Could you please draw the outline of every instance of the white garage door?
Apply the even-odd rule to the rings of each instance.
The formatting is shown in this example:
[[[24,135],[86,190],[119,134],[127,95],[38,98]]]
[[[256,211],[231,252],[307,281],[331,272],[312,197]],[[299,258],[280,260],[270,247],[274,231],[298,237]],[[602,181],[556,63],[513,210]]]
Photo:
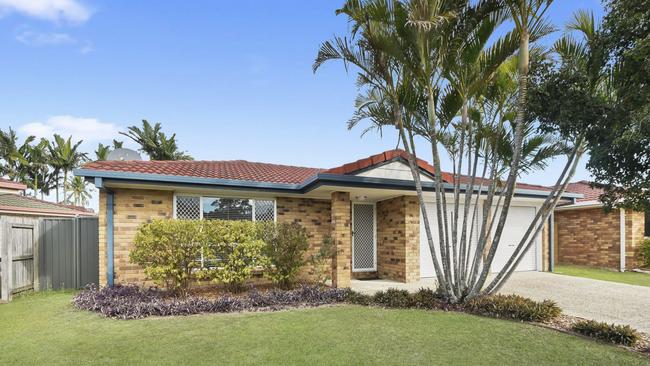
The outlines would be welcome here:
[[[512,254],[534,217],[535,213],[535,207],[511,206],[502,236],[501,243],[493,260],[492,269],[493,272],[499,271],[505,264]],[[435,271],[423,224],[423,219],[420,215],[421,228],[420,229],[420,267],[421,277],[435,277]],[[426,203],[427,211],[438,258],[439,258],[439,253],[436,212],[436,207],[435,203]],[[531,271],[536,269],[536,248],[534,245],[526,254],[517,268],[517,271]],[[478,217],[475,224],[473,239],[471,244],[476,245],[478,234],[478,229],[481,219]],[[448,212],[450,216],[454,205],[448,205]],[[482,212],[481,206],[479,208],[479,217]]]
[[[420,269],[421,277],[435,277],[435,272],[431,253],[424,228],[422,215],[420,215],[420,220],[421,224],[420,229]],[[435,203],[426,203],[427,213],[430,223],[432,235],[436,250],[436,254],[439,261],[440,257],[437,220],[436,205]],[[481,214],[480,206],[472,234],[473,237],[471,243],[474,247],[476,245],[478,237],[478,230]],[[451,226],[451,219],[453,216],[453,204],[447,204],[448,222]],[[458,236],[461,232],[463,205],[459,205],[459,215]],[[472,213],[475,205],[470,206],[470,214],[469,219],[471,219]],[[467,235],[470,235],[470,230],[468,227],[467,231]]]
[[[498,249],[492,264],[492,272],[498,272],[503,268],[523,237],[531,222],[533,221],[536,211],[535,207],[515,206],[511,206],[506,221]],[[527,253],[526,253],[515,271],[532,271],[536,269],[536,245],[533,245]]]

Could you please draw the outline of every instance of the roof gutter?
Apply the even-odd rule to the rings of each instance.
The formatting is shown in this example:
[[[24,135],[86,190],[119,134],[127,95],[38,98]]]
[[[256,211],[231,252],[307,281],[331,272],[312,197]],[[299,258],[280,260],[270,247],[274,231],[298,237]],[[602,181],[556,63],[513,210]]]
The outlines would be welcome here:
[[[73,174],[93,179],[104,187],[107,182],[117,182],[135,184],[155,183],[159,184],[172,185],[202,186],[208,188],[218,188],[278,192],[304,194],[322,186],[356,187],[382,189],[415,190],[415,184],[411,181],[405,180],[324,173],[318,173],[301,184],[285,183],[261,182],[242,180],[167,175],[144,173],[120,172],[82,169],[76,169]],[[550,192],[546,191],[526,189],[515,189],[515,195],[521,197],[530,197],[534,198],[547,197]],[[435,191],[436,187],[434,182],[422,182],[422,190],[427,191]],[[561,197],[570,198],[582,198],[581,194],[565,192]],[[446,192],[453,192],[455,186],[450,183],[442,183]],[[474,192],[481,189],[481,193],[487,193],[488,187],[473,185]],[[459,185],[463,191],[471,186],[465,184]]]

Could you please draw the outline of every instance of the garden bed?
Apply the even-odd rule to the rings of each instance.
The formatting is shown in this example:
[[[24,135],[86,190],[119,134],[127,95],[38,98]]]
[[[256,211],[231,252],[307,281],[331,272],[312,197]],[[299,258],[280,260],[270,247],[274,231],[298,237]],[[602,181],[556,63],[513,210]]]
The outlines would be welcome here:
[[[345,301],[347,290],[305,285],[293,290],[282,290],[274,289],[263,291],[254,288],[244,293],[234,295],[224,294],[216,298],[196,297],[197,296],[177,297],[171,296],[167,293],[154,288],[143,289],[133,285],[118,285],[111,287],[90,287],[80,292],[73,300],[73,305],[79,309],[97,312],[106,317],[122,319],[134,319],[152,316],[178,316],[205,313],[222,313],[248,311],[274,311],[288,308],[303,307],[312,307],[340,303]]]

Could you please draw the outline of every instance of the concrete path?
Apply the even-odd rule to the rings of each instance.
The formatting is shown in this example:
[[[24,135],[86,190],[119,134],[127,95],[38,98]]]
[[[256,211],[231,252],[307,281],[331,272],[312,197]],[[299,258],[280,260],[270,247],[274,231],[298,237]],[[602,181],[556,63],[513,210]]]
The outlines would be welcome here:
[[[551,299],[557,302],[566,314],[584,318],[620,324],[628,324],[642,332],[650,333],[650,287],[637,286],[561,275],[544,272],[520,272],[514,274],[502,289],[501,293],[514,293],[537,300]],[[436,287],[436,281],[432,279],[424,279],[418,282],[405,284],[386,280],[352,281],[352,288],[358,291],[371,294],[379,290],[390,288],[406,289],[412,292],[424,287],[432,289]]]

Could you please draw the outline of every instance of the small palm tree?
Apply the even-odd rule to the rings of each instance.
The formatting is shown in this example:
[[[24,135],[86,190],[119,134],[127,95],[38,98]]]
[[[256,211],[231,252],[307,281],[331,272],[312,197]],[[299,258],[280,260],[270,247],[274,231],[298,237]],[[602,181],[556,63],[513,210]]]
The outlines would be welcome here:
[[[192,160],[191,156],[184,152],[179,150],[176,141],[176,134],[172,134],[172,137],[167,137],[163,131],[159,122],[152,126],[147,120],[142,120],[142,128],[135,126],[128,127],[128,132],[119,132],[140,145],[140,151],[147,153],[151,160]]]
[[[95,150],[96,160],[100,161],[104,161],[107,160],[108,154],[109,154],[111,150],[110,146],[99,143],[98,146],[97,150]]]
[[[67,197],[67,201],[73,203],[78,206],[86,206],[91,196],[89,188],[84,178],[78,176],[74,176],[67,183],[67,187],[69,194]]]

